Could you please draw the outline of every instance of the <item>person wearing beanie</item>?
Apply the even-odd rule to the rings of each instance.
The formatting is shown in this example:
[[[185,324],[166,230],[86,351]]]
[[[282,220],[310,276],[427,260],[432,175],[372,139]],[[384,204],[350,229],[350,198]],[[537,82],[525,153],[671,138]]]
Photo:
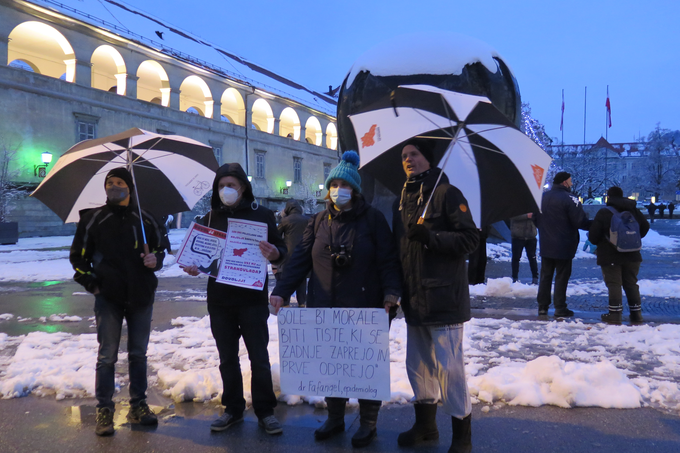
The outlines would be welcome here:
[[[408,141],[401,151],[402,166],[407,178],[399,202],[394,205],[392,223],[399,247],[399,254],[404,276],[404,285],[402,305],[407,326],[406,370],[414,393],[415,422],[411,429],[400,433],[397,440],[400,446],[412,446],[420,442],[439,438],[436,416],[438,405],[450,418],[452,431],[451,452],[471,452],[471,402],[466,382],[463,351],[464,323],[471,319],[468,277],[466,267],[466,255],[473,253],[480,245],[480,233],[472,218],[467,201],[459,189],[449,183],[447,176],[433,164],[426,148]]]
[[[270,297],[270,302],[276,312],[305,279],[311,269],[307,300],[307,308],[384,308],[391,320],[396,314],[397,303],[401,295],[401,284],[395,244],[388,224],[383,214],[369,205],[361,194],[361,179],[358,173],[359,157],[355,151],[348,151],[343,154],[341,162],[331,172],[326,181],[326,186],[329,190],[326,209],[314,216],[307,225],[302,240],[295,249]],[[359,399],[360,413],[360,427],[351,439],[352,447],[368,446],[377,435],[376,427],[381,401]],[[348,398],[334,397],[325,397],[329,417],[314,433],[316,440],[324,440],[345,431],[344,415]]]
[[[551,293],[553,277],[555,281],[553,300],[555,309],[554,316],[560,318],[573,316],[574,312],[568,309],[566,297],[567,288],[572,269],[572,261],[576,253],[579,241],[579,229],[588,231],[592,222],[588,219],[581,203],[578,198],[571,193],[573,182],[570,174],[563,171],[555,175],[551,189],[543,194],[541,209],[541,213],[538,217],[538,222],[541,265],[537,298],[538,306],[538,313],[540,317],[547,316],[549,307],[551,303]]]
[[[268,323],[269,315],[267,292],[268,277],[264,278],[264,291],[225,284],[215,280],[216,275],[209,275],[207,286],[207,307],[210,318],[211,330],[216,343],[220,361],[219,369],[223,385],[221,401],[225,412],[210,425],[211,431],[220,432],[244,421],[243,414],[247,406],[243,393],[243,378],[240,365],[239,344],[241,337],[247,348],[252,374],[251,382],[252,404],[259,425],[269,435],[282,434],[283,428],[273,413],[277,403],[273,387],[271,368],[267,347],[269,339]],[[279,264],[286,255],[286,246],[277,229],[274,213],[256,202],[251,185],[243,168],[237,163],[226,163],[217,170],[213,183],[210,211],[195,221],[201,225],[226,232],[229,225],[229,218],[257,222],[267,225],[267,241],[260,241],[259,246],[261,254],[274,265]],[[199,273],[197,265],[182,268],[188,274],[196,277]]]
[[[597,246],[597,263],[601,268],[603,279],[607,287],[609,296],[608,313],[602,314],[601,321],[612,324],[622,324],[623,300],[622,287],[625,292],[629,308],[629,318],[632,323],[641,323],[643,319],[641,312],[641,300],[637,278],[642,260],[641,251],[620,252],[609,240],[611,225],[614,214],[612,209],[620,213],[625,212],[631,213],[637,222],[641,239],[646,236],[651,226],[641,211],[637,209],[635,201],[624,197],[623,191],[620,187],[614,186],[608,189],[606,207],[599,210],[596,215],[589,230],[589,240]]]
[[[138,207],[131,204],[131,193],[134,189],[133,178],[128,170],[122,167],[111,170],[105,177],[106,204],[98,208],[81,211],[78,225],[70,251],[70,261],[75,271],[74,280],[95,296],[94,312],[99,346],[95,377],[95,396],[98,402],[95,433],[101,436],[114,434],[113,416],[116,407],[112,399],[115,389],[115,365],[117,361],[123,319],[127,322],[130,406],[127,418],[130,422],[145,425],[157,425],[157,418],[146,402],[147,378],[147,360],[146,355],[151,327],[152,312],[157,280],[154,272],[162,268],[165,251],[170,249],[164,226],[160,224],[151,213],[141,209],[141,221]],[[145,253],[141,239],[145,233],[150,251]]]

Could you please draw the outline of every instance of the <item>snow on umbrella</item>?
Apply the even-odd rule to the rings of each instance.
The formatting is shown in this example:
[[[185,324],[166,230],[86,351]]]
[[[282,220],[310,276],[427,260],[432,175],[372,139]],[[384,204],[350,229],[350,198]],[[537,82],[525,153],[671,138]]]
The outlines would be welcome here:
[[[399,194],[406,179],[401,164],[401,150],[407,140],[414,138],[429,138],[435,142],[435,160],[454,186],[459,188],[467,199],[475,224],[485,226],[518,215],[539,210],[543,186],[551,159],[546,153],[519,129],[485,97],[465,94],[441,89],[427,85],[399,86],[391,95],[359,113],[350,116],[356,135],[363,168],[394,193]]]
[[[161,135],[134,128],[118,134],[102,138],[83,141],[75,145],[63,154],[46,177],[32,194],[52,210],[66,223],[79,221],[79,210],[101,206],[106,202],[105,177],[112,168],[125,167],[133,174],[138,206],[159,216],[190,210],[212,187],[212,181],[218,166],[211,147],[189,138],[175,135]]]

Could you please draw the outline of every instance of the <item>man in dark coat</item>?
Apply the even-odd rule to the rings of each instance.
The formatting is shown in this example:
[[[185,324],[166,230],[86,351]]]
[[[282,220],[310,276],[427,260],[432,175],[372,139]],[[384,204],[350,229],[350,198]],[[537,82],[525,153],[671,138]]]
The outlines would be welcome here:
[[[641,313],[641,299],[637,282],[637,277],[642,259],[640,251],[626,252],[621,252],[608,240],[613,214],[609,208],[603,208],[598,211],[590,228],[589,239],[593,244],[597,245],[597,264],[601,267],[604,281],[608,289],[609,297],[609,313],[601,315],[602,321],[614,324],[620,324],[622,320],[622,287],[626,294],[630,312],[630,321],[636,324],[643,321]],[[620,212],[628,211],[633,214],[639,226],[640,236],[644,237],[649,230],[650,224],[636,207],[635,201],[623,197],[623,192],[621,188],[615,186],[608,189],[606,205]]]
[[[407,180],[400,199],[393,209],[393,226],[398,242],[404,277],[402,304],[407,324],[407,373],[415,395],[415,424],[409,431],[399,434],[398,443],[403,446],[439,437],[435,419],[438,401],[441,397],[442,409],[451,417],[453,434],[451,452],[468,452],[471,448],[471,404],[466,382],[462,344],[464,323],[470,319],[469,287],[464,257],[475,250],[479,243],[479,232],[472,218],[467,201],[460,191],[449,183],[444,173],[437,184],[441,171],[433,165],[432,142],[415,139],[403,147],[401,157]]]
[[[170,248],[164,228],[151,213],[141,210],[131,202],[134,191],[133,178],[127,169],[120,167],[110,171],[105,178],[106,204],[98,208],[81,211],[78,225],[70,251],[70,261],[75,271],[74,280],[95,296],[95,318],[99,345],[95,378],[95,395],[98,400],[96,434],[101,436],[114,434],[113,417],[115,405],[112,399],[115,389],[115,365],[117,361],[123,320],[127,322],[130,406],[127,418],[132,422],[147,425],[157,424],[157,417],[146,404],[147,376],[147,361],[146,354],[151,328],[151,319],[157,280],[154,272],[162,268],[165,250]],[[142,241],[144,229],[147,244]],[[144,250],[146,244],[149,250]]]
[[[580,240],[578,230],[588,230],[592,221],[588,219],[578,198],[571,194],[572,181],[570,173],[560,172],[555,175],[551,189],[543,194],[542,201],[541,215],[538,223],[541,260],[541,267],[537,299],[539,316],[547,316],[549,307],[551,303],[551,289],[553,277],[555,275],[554,301],[555,311],[555,317],[572,317],[575,313],[567,308],[566,295],[568,283],[572,269],[572,261],[574,257]]]
[[[527,213],[511,218],[512,259],[511,263],[512,281],[518,282],[519,266],[521,257],[523,250],[526,250],[532,276],[532,285],[538,285],[538,268],[536,255],[537,243],[537,230],[534,221],[535,218],[533,213]]]
[[[650,204],[646,206],[650,220],[650,221],[653,225],[654,221],[654,217],[657,206],[653,201],[650,201]]]
[[[289,200],[281,214],[282,218],[278,226],[278,230],[286,244],[287,250],[287,254],[283,261],[277,265],[275,276],[277,282],[280,281],[282,274],[296,247],[302,239],[305,230],[309,222],[309,218],[303,214],[303,210],[297,200]],[[298,307],[306,307],[307,283],[305,278],[295,290],[298,304]],[[290,298],[284,299],[284,306],[288,306]]]
[[[668,205],[669,217],[671,220],[673,217],[673,213],[675,208],[675,204],[672,202],[671,201]]]
[[[243,337],[251,364],[252,377],[251,382],[252,404],[260,426],[269,434],[282,434],[282,427],[274,415],[274,409],[277,403],[273,388],[268,349],[269,334],[267,322],[269,315],[267,287],[269,282],[265,278],[264,291],[236,286],[218,282],[212,276],[208,279],[207,292],[207,301],[212,333],[215,339],[220,359],[220,372],[223,383],[222,405],[226,407],[224,414],[211,424],[211,431],[223,431],[242,421],[246,403],[243,394],[243,385],[239,354],[239,339]],[[227,231],[230,218],[267,224],[268,240],[260,242],[259,247],[263,256],[275,265],[286,255],[285,243],[278,233],[273,212],[257,204],[246,174],[238,163],[229,163],[219,167],[214,180],[210,211],[198,221],[203,225],[222,231]],[[197,266],[183,268],[189,275],[199,275]]]
[[[657,206],[657,208],[659,212],[659,218],[662,219],[664,218],[664,212],[666,208],[666,206],[663,202],[659,202],[661,203]]]

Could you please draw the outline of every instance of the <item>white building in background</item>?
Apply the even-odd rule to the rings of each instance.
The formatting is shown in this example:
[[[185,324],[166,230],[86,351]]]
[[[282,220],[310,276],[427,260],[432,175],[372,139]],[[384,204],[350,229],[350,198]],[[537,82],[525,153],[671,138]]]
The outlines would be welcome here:
[[[321,198],[319,187],[338,160],[336,118],[336,101],[330,95],[316,92],[249,62],[223,49],[123,4],[101,0],[0,0],[0,75],[0,147],[18,150],[18,156],[11,164],[13,179],[18,185],[35,188],[47,170],[40,159],[43,153],[51,153],[54,161],[71,146],[82,140],[110,135],[135,127],[159,133],[184,135],[212,146],[219,163],[239,162],[251,177],[256,196],[262,204],[277,208],[291,198]],[[63,226],[60,220],[37,200],[22,197],[15,205],[10,218],[18,222],[21,236],[63,234],[73,231],[73,225]]]

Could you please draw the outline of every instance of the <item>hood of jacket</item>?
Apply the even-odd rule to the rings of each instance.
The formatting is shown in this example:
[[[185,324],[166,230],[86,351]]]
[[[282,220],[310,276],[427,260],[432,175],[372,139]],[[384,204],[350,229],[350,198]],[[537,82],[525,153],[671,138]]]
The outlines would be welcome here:
[[[221,178],[228,176],[236,177],[241,183],[244,190],[242,196],[241,205],[245,202],[249,204],[255,200],[254,197],[251,184],[248,180],[247,175],[239,163],[228,163],[221,166],[217,171],[213,182],[211,202],[211,208],[217,210],[224,206],[219,196],[218,186]]]
[[[635,212],[636,208],[636,202],[630,199],[622,197],[609,197],[605,205],[613,207],[620,212],[625,211]]]
[[[287,215],[296,214],[303,214],[303,211],[301,206],[297,200],[289,200],[286,204],[285,208],[284,208],[283,212],[287,217]]]

